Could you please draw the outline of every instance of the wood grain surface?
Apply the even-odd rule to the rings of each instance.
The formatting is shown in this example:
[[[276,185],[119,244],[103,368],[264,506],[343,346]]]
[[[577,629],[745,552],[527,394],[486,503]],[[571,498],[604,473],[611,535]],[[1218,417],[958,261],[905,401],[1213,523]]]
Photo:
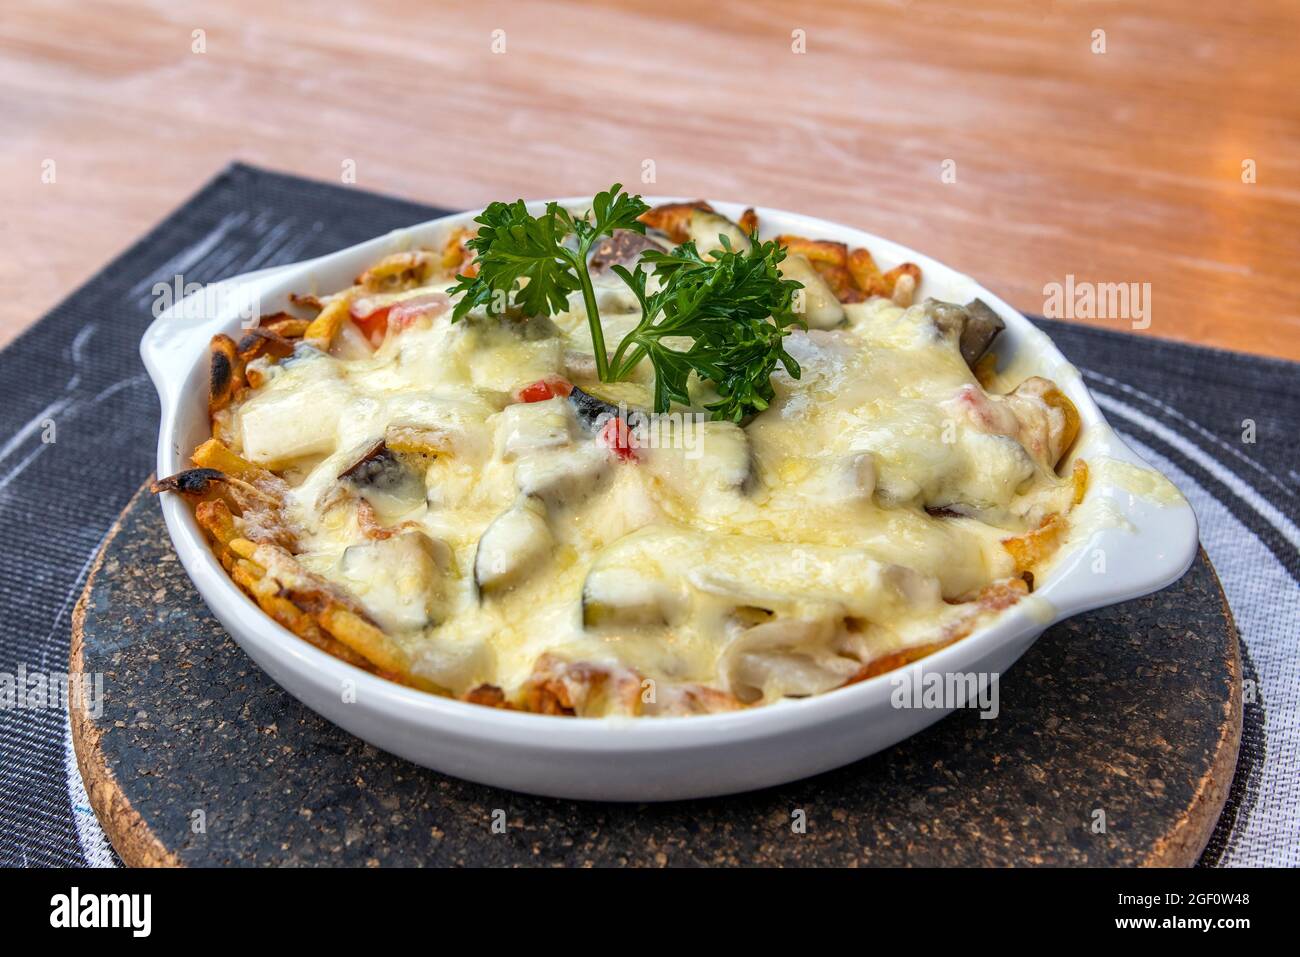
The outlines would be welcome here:
[[[397,2],[276,4],[253,0],[209,4],[45,1],[7,4],[0,26],[0,211],[6,254],[0,258],[0,342],[8,341],[233,158],[335,182],[353,168],[357,185],[451,207],[477,206],[491,199],[586,193],[619,180],[639,191],[744,200],[844,221],[912,245],[970,274],[1025,311],[1042,312],[1049,283],[1151,283],[1148,334],[1298,359],[1300,343],[1300,5],[1293,0],[1032,2],[933,0],[812,4],[668,0],[592,3]],[[1130,328],[1132,315],[1089,320],[1113,328]],[[642,181],[647,160],[654,162],[654,184]],[[1242,181],[1247,162],[1254,163],[1255,183]]]

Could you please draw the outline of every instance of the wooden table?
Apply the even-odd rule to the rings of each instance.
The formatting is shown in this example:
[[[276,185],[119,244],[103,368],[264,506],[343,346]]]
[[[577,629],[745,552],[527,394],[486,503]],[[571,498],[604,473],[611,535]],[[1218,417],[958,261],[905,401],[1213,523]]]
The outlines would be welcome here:
[[[354,164],[357,185],[457,208],[493,199],[591,192],[617,179],[642,192],[741,199],[850,222],[916,247],[972,275],[1025,311],[1042,312],[1050,283],[1150,283],[1150,325],[1140,333],[1300,359],[1300,9],[1294,0],[1193,4],[1172,0],[968,4],[955,0],[812,4],[668,0],[635,3],[321,2],[302,7],[248,0],[206,5],[52,1],[8,5],[0,24],[0,216],[6,242],[0,262],[0,342],[9,340],[233,158],[336,181]],[[1128,330],[1131,319],[1102,318],[1095,323]],[[656,183],[641,180],[652,160]]]

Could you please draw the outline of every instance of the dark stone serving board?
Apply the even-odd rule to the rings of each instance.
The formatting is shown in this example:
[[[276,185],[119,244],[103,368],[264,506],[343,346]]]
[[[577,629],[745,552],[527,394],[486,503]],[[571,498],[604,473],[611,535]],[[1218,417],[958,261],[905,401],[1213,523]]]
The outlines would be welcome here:
[[[71,670],[104,676],[103,710],[98,717],[74,705],[72,724],[77,758],[93,805],[113,845],[128,865],[1190,865],[1203,851],[1225,800],[1235,765],[1241,726],[1241,690],[1237,635],[1214,571],[1203,552],[1187,576],[1160,594],[1072,619],[1049,630],[1000,682],[1000,715],[991,721],[963,711],[879,755],[805,781],[744,795],[668,804],[597,804],[526,796],[446,777],[381,752],[329,724],[278,687],[248,659],[206,609],[175,556],[156,502],[145,492],[134,497],[106,542],[76,611]],[[1105,814],[1106,831],[1093,831],[1099,809]]]

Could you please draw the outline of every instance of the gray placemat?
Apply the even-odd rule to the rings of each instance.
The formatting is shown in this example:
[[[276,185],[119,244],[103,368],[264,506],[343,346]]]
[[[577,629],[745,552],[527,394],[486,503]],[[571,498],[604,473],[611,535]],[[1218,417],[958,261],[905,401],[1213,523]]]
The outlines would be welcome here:
[[[91,560],[108,528],[153,465],[158,406],[138,356],[137,345],[160,297],[155,286],[182,287],[315,256],[439,214],[437,209],[352,188],[312,182],[237,164],[224,172],[0,354],[0,601],[7,627],[0,631],[0,680],[33,686],[67,667],[70,614]],[[1300,660],[1294,650],[1300,637],[1300,506],[1296,493],[1300,455],[1300,368],[1293,364],[1044,321],[1043,325],[1083,374],[1114,425],[1187,493],[1201,518],[1203,543],[1220,574],[1242,634],[1246,697],[1242,754],[1227,809],[1202,862],[1230,864],[1300,864]],[[0,707],[0,863],[38,865],[111,864],[116,860],[90,810],[71,754],[66,713],[60,705]]]

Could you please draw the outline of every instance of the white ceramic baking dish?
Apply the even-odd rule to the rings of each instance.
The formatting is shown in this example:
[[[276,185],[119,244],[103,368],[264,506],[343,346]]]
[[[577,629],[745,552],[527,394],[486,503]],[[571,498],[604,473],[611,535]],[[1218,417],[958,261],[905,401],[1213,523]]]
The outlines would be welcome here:
[[[161,496],[161,507],[178,555],[206,603],[245,651],[277,682],[307,706],[375,746],[451,775],[512,789],[566,798],[644,801],[705,797],[779,784],[840,766],[879,751],[923,729],[948,713],[948,709],[898,708],[890,700],[899,678],[923,682],[925,673],[1003,674],[1052,622],[1090,609],[1140,596],[1177,580],[1189,566],[1197,549],[1197,525],[1191,508],[1179,497],[1147,498],[1124,466],[1095,467],[1109,460],[1148,468],[1109,427],[1075,371],[1043,333],[976,281],[908,248],[853,228],[778,210],[758,209],[764,236],[792,233],[868,247],[884,269],[911,260],[924,270],[920,295],[963,303],[978,295],[1001,315],[1008,326],[996,345],[1002,367],[1053,378],[1077,406],[1084,421],[1077,451],[1094,465],[1092,484],[1083,507],[1095,530],[1069,543],[1028,597],[973,634],[904,669],[818,696],[729,714],[657,719],[574,719],[495,710],[412,690],[363,672],[311,646],[275,623],[238,589],[215,559],[187,504],[178,496]],[[209,337],[238,329],[249,301],[270,313],[286,305],[289,292],[327,292],[346,286],[367,266],[391,250],[438,243],[449,229],[477,215],[471,211],[423,223],[314,260],[231,280],[206,296],[202,310],[180,303],[154,321],[141,342],[142,355],[162,402],[156,473],[162,477],[189,467],[188,454],[210,434],[206,406]],[[714,208],[738,220],[742,206],[718,201]],[[566,205],[581,206],[590,200],[568,199]]]

